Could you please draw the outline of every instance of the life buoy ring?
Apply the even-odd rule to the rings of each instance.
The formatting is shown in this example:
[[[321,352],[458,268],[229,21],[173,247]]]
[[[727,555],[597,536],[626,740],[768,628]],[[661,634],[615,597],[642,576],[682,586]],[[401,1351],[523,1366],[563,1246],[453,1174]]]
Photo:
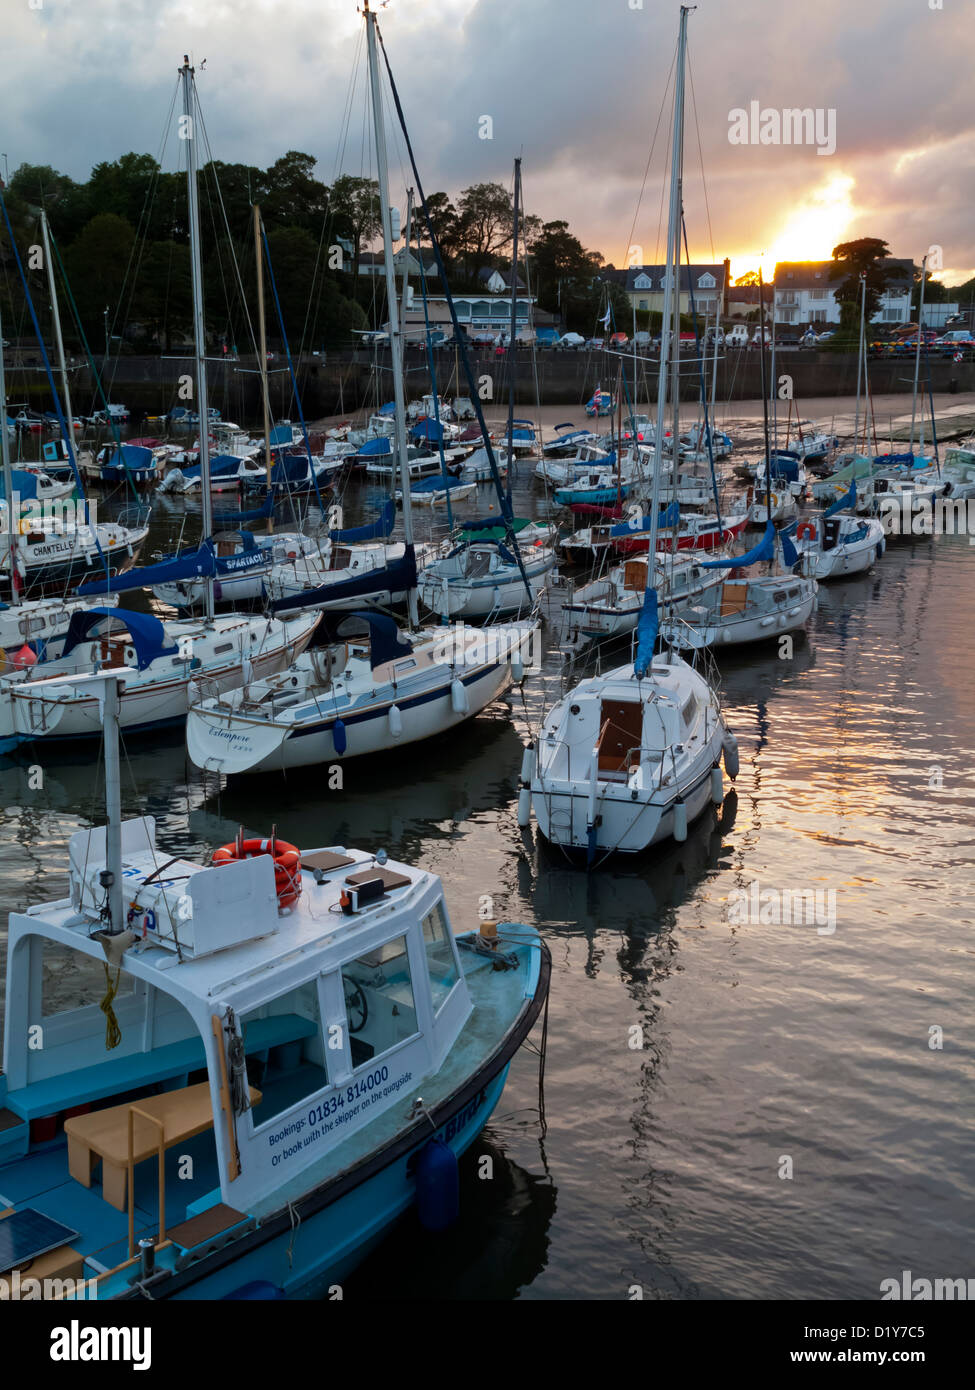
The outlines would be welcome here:
[[[289,843],[275,837],[271,839],[253,839],[239,840],[219,848],[214,853],[212,863],[216,866],[269,854],[274,860],[275,883],[279,908],[288,908],[296,902],[301,893],[301,862],[300,851]]]
[[[816,528],[813,522],[807,521],[802,523],[798,526],[797,533],[797,539],[809,538],[814,540],[816,536]]]

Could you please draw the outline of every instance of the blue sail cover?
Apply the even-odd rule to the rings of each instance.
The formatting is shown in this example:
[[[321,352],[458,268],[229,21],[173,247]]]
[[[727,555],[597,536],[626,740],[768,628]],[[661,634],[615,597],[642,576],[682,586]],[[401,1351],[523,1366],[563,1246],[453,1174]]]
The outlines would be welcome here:
[[[417,482],[411,482],[410,487],[411,494],[426,494],[444,491],[461,486],[465,487],[470,486],[470,481],[453,475],[434,474]]]
[[[62,654],[66,656],[83,641],[87,639],[94,628],[107,617],[122,623],[129,632],[136,655],[139,670],[144,670],[156,657],[178,653],[177,643],[165,645],[166,633],[162,623],[151,615],[129,610],[93,607],[75,612],[71,617]]]
[[[288,598],[273,602],[270,607],[274,613],[298,610],[302,608],[330,602],[342,602],[354,597],[365,597],[378,592],[400,593],[416,587],[417,575],[415,551],[414,546],[408,546],[403,557],[390,563],[362,573],[351,579],[341,580],[296,594]]]
[[[411,437],[413,441],[418,443],[425,440],[436,442],[442,442],[446,437],[444,426],[433,418],[425,417],[418,422],[411,431]]]
[[[395,503],[390,499],[385,502],[376,521],[359,527],[329,531],[329,539],[334,542],[349,544],[377,539],[387,539],[392,532],[395,522]]]
[[[210,480],[233,478],[238,476],[242,459],[237,456],[217,454],[210,457],[209,462]],[[194,464],[181,469],[184,479],[189,480],[201,479],[201,464]]]
[[[395,401],[386,403],[378,408],[375,414],[382,416],[395,416]]]
[[[857,497],[856,481],[853,478],[849,491],[844,495],[839,498],[827,508],[824,513],[824,517],[830,517],[838,512],[855,506]]]
[[[783,562],[786,568],[791,569],[798,563],[799,557],[792,543],[790,536],[782,532],[780,538],[782,546]]]
[[[152,471],[155,467],[151,449],[141,446],[123,445],[112,454],[103,465],[103,469],[123,469],[131,472]]]
[[[516,558],[500,539],[489,538],[476,541],[463,541],[449,552],[447,558],[450,558],[469,548],[472,544],[485,545],[494,545],[502,562],[514,566],[519,563]]]
[[[648,516],[633,517],[628,520],[614,525],[610,530],[610,537],[614,539],[624,537],[633,534],[645,534],[651,529],[652,518]],[[657,523],[658,528],[668,528],[678,524],[679,518],[679,504],[672,503],[659,513]]]
[[[372,669],[389,661],[410,654],[413,650],[413,645],[401,631],[394,619],[388,615],[369,611],[357,611],[343,615],[343,622],[353,617],[367,624],[370,630],[370,664]]]
[[[634,666],[635,674],[640,678],[644,677],[651,665],[658,632],[659,620],[657,595],[654,587],[649,587],[645,590],[643,604],[637,626],[638,648]]]
[[[212,547],[204,543],[198,550],[164,560],[154,565],[132,568],[110,577],[93,580],[79,586],[76,592],[82,596],[121,592],[133,589],[196,578],[212,577],[217,573],[216,558]]]
[[[745,567],[757,563],[773,559],[776,533],[774,525],[770,520],[767,524],[761,542],[750,551],[740,556],[701,562],[701,568],[718,568],[735,569]]]
[[[356,456],[368,458],[381,457],[392,453],[392,443],[390,437],[382,436],[367,441],[360,446]]]
[[[269,434],[269,443],[272,448],[284,445],[290,445],[293,441],[293,430],[290,424],[281,424],[272,428]]]
[[[799,478],[799,461],[795,456],[784,452],[780,452],[771,454],[771,477],[782,481],[797,482]]]
[[[12,469],[13,492],[23,501],[36,499],[38,479],[34,473],[19,469]],[[3,477],[0,474],[0,496],[6,497]]]

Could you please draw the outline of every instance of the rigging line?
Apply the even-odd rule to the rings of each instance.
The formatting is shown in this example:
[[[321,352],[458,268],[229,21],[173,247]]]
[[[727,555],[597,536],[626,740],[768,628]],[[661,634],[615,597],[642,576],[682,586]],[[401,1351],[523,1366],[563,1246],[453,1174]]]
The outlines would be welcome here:
[[[91,527],[88,501],[77,464],[73,440],[68,429],[55,383],[53,374],[20,255],[13,233],[5,198],[0,189],[0,207],[23,288],[51,392],[58,421],[76,483],[85,503],[85,525]],[[109,561],[101,545],[96,527],[91,529],[98,553],[105,567],[106,578],[109,579]],[[4,419],[3,428],[7,425]]]
[[[235,271],[237,285],[250,344],[256,359],[259,355],[255,331],[242,281],[240,270],[236,255],[232,255],[232,263]],[[208,134],[198,93],[194,82],[193,87],[197,117],[203,137],[203,145],[208,157],[208,162],[212,166],[214,162]],[[216,189],[223,220],[223,225],[229,244],[233,249],[233,241],[221,188],[214,169]]]
[[[624,259],[628,259],[629,251],[633,244],[633,237],[647,183],[654,151],[666,100],[677,57],[676,47],[674,54],[657,117],[645,168],[639,196],[634,214]]]
[[[687,55],[688,74],[691,93],[693,114],[697,139],[703,192],[712,258],[712,264],[715,260],[713,233],[704,167],[703,154],[703,147],[701,141],[690,56],[689,51]]]
[[[260,226],[268,273],[286,356],[307,455],[309,468],[319,509],[324,515],[325,510],[319,487],[302,406],[298,392],[296,379],[287,334],[285,327],[272,264],[263,217],[259,217]],[[286,469],[282,469],[287,484]],[[282,464],[287,455],[282,454]],[[286,489],[290,493],[291,489],[289,484]]]
[[[79,334],[98,394],[104,407],[110,431],[120,452],[122,448],[121,434],[116,422],[109,409],[100,374],[95,364],[79,313],[53,231],[49,227],[48,234],[56,265],[60,270],[62,279],[75,325]],[[142,500],[125,464],[123,454],[122,461],[123,472],[137,503],[141,505]]]
[[[714,457],[711,425],[709,419],[706,380],[704,370],[702,349],[694,291],[693,278],[690,272],[690,261],[686,222],[682,210],[681,215],[681,223],[688,268],[688,280],[690,295],[690,304],[694,328],[696,354],[698,363],[704,427],[719,534],[723,534],[723,525],[720,507]],[[676,486],[676,477],[679,455],[679,441],[675,436],[672,453]],[[717,344],[717,333],[714,338]]]
[[[445,290],[453,327],[455,339],[460,340],[460,352],[470,392],[470,396],[485,443],[506,536],[510,543],[530,604],[534,600],[517,537],[512,522],[512,512],[501,483],[493,448],[481,408],[477,384],[465,343],[460,337],[460,328],[453,297],[450,292],[438,240],[433,229],[403,111],[378,22],[374,18],[375,30],[389,77],[390,87],[399,122],[401,126],[438,271]]]

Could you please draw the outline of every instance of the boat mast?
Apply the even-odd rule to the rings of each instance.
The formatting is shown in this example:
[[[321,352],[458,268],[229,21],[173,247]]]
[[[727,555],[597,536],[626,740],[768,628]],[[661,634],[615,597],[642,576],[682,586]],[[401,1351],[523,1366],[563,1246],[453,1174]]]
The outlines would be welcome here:
[[[927,254],[922,258],[921,271],[921,280],[919,300],[917,341],[916,346],[911,425],[909,451],[913,456],[914,444],[914,437],[917,402],[922,331],[923,327],[923,315]]]
[[[861,381],[864,364],[865,342],[865,311],[866,277],[861,271],[861,295],[859,337],[858,346],[858,368],[853,449],[855,456],[858,449],[860,405]]]
[[[58,300],[49,240],[48,223],[46,209],[41,209],[41,228],[44,257],[48,280],[56,347],[64,397],[66,423],[67,421],[69,441],[72,451],[74,443],[74,423],[66,365]]]
[[[265,302],[264,291],[264,264],[260,230],[261,222],[259,205],[255,204],[253,208],[253,223],[256,263],[261,387],[262,394],[263,426],[267,488],[272,497],[272,463],[270,441],[270,410],[268,388]],[[272,510],[267,522],[267,534],[273,534],[273,503]]]
[[[766,456],[766,497],[767,521],[771,521],[771,474],[772,464],[769,425],[768,394],[765,365],[765,336],[764,291],[761,264],[759,268],[760,358],[760,374],[763,408],[764,441]]]
[[[194,70],[190,65],[188,55],[184,55],[184,63],[180,71],[183,88],[184,120],[184,136],[187,148],[187,182],[195,356],[196,360],[199,428],[203,537],[211,538],[213,527],[212,499],[210,490],[209,419],[205,352],[206,346],[202,290],[202,270],[195,134],[196,118],[193,81]],[[212,623],[214,615],[214,597],[212,579],[208,578],[205,584],[205,616],[207,623]]]
[[[672,314],[674,287],[674,255],[680,224],[680,179],[684,101],[684,76],[687,18],[690,7],[681,6],[680,23],[675,80],[674,115],[667,250],[664,283],[664,297],[658,379],[653,478],[651,492],[651,511],[648,552],[647,585],[653,586],[657,537],[661,474],[663,458],[664,417],[666,408],[670,345],[668,324]],[[676,548],[676,531],[672,543]]]
[[[511,275],[511,303],[508,354],[509,396],[508,419],[507,470],[507,490],[510,496],[513,469],[513,431],[516,385],[516,371],[517,359],[515,343],[517,327],[517,281],[519,202],[521,170],[521,159],[517,156],[514,161],[513,224]]]
[[[21,598],[16,570],[16,545],[14,523],[13,484],[7,418],[7,403],[3,346],[3,334],[2,317],[0,317],[0,453],[2,457],[3,484],[6,503],[4,515],[5,525],[5,545],[8,561],[13,606],[21,605]]]
[[[109,916],[108,934],[115,935],[124,931],[121,831],[121,801],[119,745],[120,697],[121,678],[114,673],[105,673],[101,712],[104,732],[106,794],[106,870],[110,876],[107,888]]]
[[[403,346],[396,292],[392,242],[392,227],[388,183],[388,167],[376,43],[376,19],[368,0],[364,0],[363,9],[366,21],[368,65],[372,102],[384,251],[384,264],[389,323],[389,334],[394,393],[396,447],[399,457],[400,483],[403,501],[404,535],[407,548],[413,547],[413,538],[406,431],[405,396],[403,374]],[[408,612],[410,629],[415,629],[418,624],[417,592],[415,586],[408,591]]]

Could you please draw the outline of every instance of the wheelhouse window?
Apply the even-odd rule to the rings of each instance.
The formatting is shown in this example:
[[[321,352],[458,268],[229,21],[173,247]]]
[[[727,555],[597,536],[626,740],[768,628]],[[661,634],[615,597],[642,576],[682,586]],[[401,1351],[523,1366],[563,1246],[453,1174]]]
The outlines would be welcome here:
[[[439,901],[422,921],[422,932],[431,986],[433,1010],[437,1013],[457,981],[458,977],[449,931],[442,905]]]
[[[405,936],[399,936],[342,967],[342,975],[353,1069],[364,1065],[417,1033],[417,1018]]]
[[[253,1106],[253,1123],[261,1125],[300,1101],[317,1093],[328,1085],[327,1063],[321,1025],[317,980],[310,980],[279,996],[269,1003],[239,1016],[239,1024],[245,1050],[248,1081],[261,1092],[261,1100]]]

